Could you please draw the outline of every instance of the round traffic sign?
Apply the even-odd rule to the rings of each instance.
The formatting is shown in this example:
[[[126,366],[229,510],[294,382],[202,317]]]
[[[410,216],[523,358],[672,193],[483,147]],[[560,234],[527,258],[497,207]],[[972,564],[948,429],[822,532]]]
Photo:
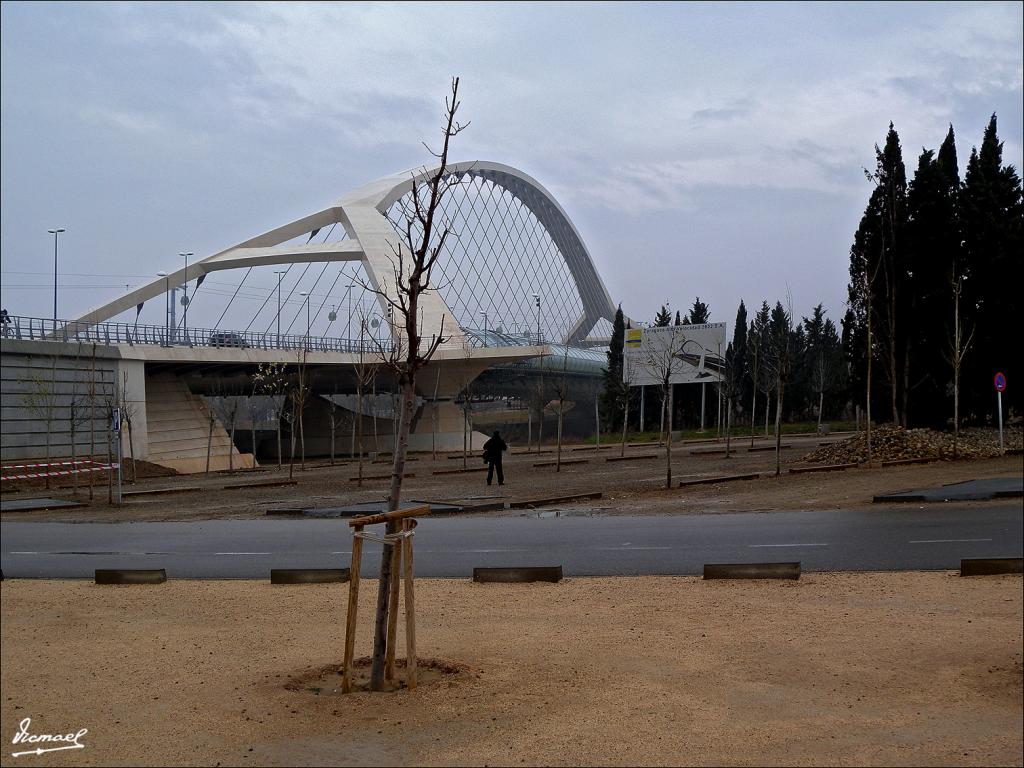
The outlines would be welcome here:
[[[1001,372],[997,372],[994,378],[994,384],[996,391],[1001,392],[1005,391],[1006,387],[1006,376]]]

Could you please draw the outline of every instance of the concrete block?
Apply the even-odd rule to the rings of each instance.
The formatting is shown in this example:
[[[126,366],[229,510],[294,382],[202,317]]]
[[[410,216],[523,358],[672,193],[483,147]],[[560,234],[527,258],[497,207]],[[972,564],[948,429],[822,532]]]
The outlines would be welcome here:
[[[166,581],[166,569],[95,569],[95,584],[114,585],[160,584]]]
[[[960,576],[975,576],[1009,574],[1021,574],[1024,570],[1024,558],[982,558],[978,559],[961,559]]]
[[[473,569],[473,581],[479,583],[513,583],[546,582],[558,583],[563,577],[562,565],[545,567],[481,567]]]
[[[346,568],[339,569],[271,569],[270,580],[272,584],[311,584],[348,582],[350,575],[350,569]]]
[[[799,562],[783,562],[779,563],[714,564],[704,564],[703,579],[784,579],[795,580],[799,579],[801,570]]]

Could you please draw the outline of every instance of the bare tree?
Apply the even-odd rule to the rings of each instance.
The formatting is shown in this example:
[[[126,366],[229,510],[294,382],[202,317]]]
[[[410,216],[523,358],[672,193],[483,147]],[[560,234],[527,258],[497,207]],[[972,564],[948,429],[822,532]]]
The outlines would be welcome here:
[[[222,425],[227,429],[229,437],[229,473],[234,471],[233,458],[234,454],[235,434],[238,416],[242,405],[242,398],[237,395],[221,390],[216,397],[212,398],[212,410],[220,420]],[[208,437],[207,466],[207,472],[209,471],[210,457],[212,450],[212,435],[214,427],[211,413],[210,431]]]
[[[402,394],[401,413],[397,444],[393,453],[392,476],[387,502],[388,511],[399,509],[404,470],[416,399],[416,377],[443,341],[443,321],[437,335],[425,345],[421,333],[420,302],[422,294],[430,288],[433,270],[451,232],[450,223],[438,221],[442,202],[460,182],[460,177],[449,172],[448,161],[450,141],[469,125],[457,122],[459,78],[453,78],[450,96],[446,101],[442,150],[431,153],[440,161],[434,170],[424,173],[425,180],[412,179],[411,202],[413,210],[398,227],[400,241],[392,247],[393,281],[390,286],[378,286],[373,289],[381,301],[390,308],[393,319],[392,346],[384,360],[394,373]],[[393,573],[391,568],[393,544],[385,548],[381,562],[370,688],[377,691],[383,690],[390,592]],[[388,523],[387,533],[395,533],[395,523]]]
[[[682,370],[683,362],[681,355],[686,340],[680,326],[671,326],[671,330],[666,340],[651,344],[645,350],[639,362],[650,374],[658,380],[662,396],[662,428],[664,432],[665,408],[670,413],[673,406],[673,377]],[[671,423],[669,423],[667,438],[664,442],[666,461],[666,488],[671,488],[672,480],[671,452],[672,448],[672,436]]]
[[[728,343],[726,351],[724,372],[719,385],[725,400],[725,416],[726,458],[731,457],[731,415],[735,406],[735,400],[739,391],[739,377],[735,360],[735,353],[732,343]]]
[[[564,413],[566,409],[566,404],[569,392],[569,386],[567,376],[568,345],[566,344],[564,348],[562,372],[560,378],[555,385],[555,393],[558,401],[557,422],[556,472],[560,472],[562,444],[563,423]]]
[[[365,342],[367,331],[367,319],[365,313],[361,313],[359,319],[360,339],[358,359],[353,368],[356,382],[356,406],[354,415],[353,448],[354,453],[358,445],[357,478],[357,486],[362,487],[364,471],[364,407],[367,388],[375,389],[375,381],[378,370],[377,361],[367,353]]]
[[[297,362],[293,385],[291,389],[291,398],[293,405],[293,415],[298,424],[301,459],[301,470],[305,472],[304,410],[311,390],[308,379],[307,360],[308,350],[305,346],[297,352]],[[294,464],[294,455],[291,460]]]
[[[812,391],[818,395],[817,423],[819,433],[822,425],[824,395],[835,387],[840,375],[840,363],[837,359],[833,349],[819,348],[812,365],[810,382]]]
[[[470,439],[472,420],[473,403],[475,395],[474,384],[477,375],[469,363],[474,355],[474,349],[465,336],[462,341],[462,354],[467,364],[460,367],[458,377],[459,391],[457,397],[463,416],[463,468],[468,468],[468,455],[470,447]]]
[[[137,471],[134,453],[133,435],[132,428],[137,409],[135,401],[131,397],[128,385],[128,374],[124,371],[119,392],[119,404],[123,428],[127,431],[129,455],[131,464],[130,482],[134,483],[137,478]]]
[[[636,364],[632,357],[623,356],[623,366],[624,380],[622,389],[623,397],[623,424],[620,456],[624,456],[626,446],[631,388],[635,375]]]
[[[970,347],[973,339],[974,331],[973,327],[964,339],[964,329],[959,310],[962,285],[962,280],[958,278],[953,281],[954,313],[954,321],[949,348],[945,355],[948,362],[953,366],[953,377],[954,415],[953,459],[958,457],[959,411],[959,387],[962,362]]]
[[[45,422],[45,453],[46,465],[50,464],[52,456],[52,435],[57,405],[56,367],[58,358],[53,354],[49,359],[49,371],[47,375],[33,373],[29,378],[27,391],[22,397],[23,405],[33,414]],[[44,474],[45,488],[50,489],[50,469],[48,465]]]
[[[277,459],[278,469],[282,470],[282,434],[281,423],[284,417],[284,408],[289,386],[289,377],[286,364],[281,363],[260,363],[256,373],[253,378],[254,393],[270,397],[275,409],[275,417],[277,444]]]

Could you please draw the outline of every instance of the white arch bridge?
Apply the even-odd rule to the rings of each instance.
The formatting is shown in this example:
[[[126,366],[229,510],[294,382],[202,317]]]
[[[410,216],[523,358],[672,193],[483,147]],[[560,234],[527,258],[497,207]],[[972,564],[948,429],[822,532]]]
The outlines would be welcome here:
[[[394,296],[395,256],[414,207],[413,188],[437,172],[437,166],[404,172],[367,184],[328,206],[208,256],[190,261],[69,320],[57,322],[16,317],[5,326],[4,364],[9,370],[24,369],[26,378],[60,344],[61,368],[69,407],[75,390],[95,390],[93,355],[112,390],[124,389],[135,410],[132,446],[136,455],[186,470],[198,468],[195,440],[199,436],[205,461],[206,431],[201,425],[204,402],[195,396],[242,390],[259,362],[296,363],[296,350],[302,350],[317,394],[316,408],[330,407],[323,397],[353,391],[353,365],[390,345],[385,296]],[[554,197],[538,181],[510,166],[485,160],[448,164],[448,178],[455,181],[439,212],[451,232],[435,268],[432,287],[422,298],[421,326],[424,337],[443,332],[445,342],[420,380],[421,395],[434,412],[426,420],[421,407],[411,446],[420,449],[425,440],[462,445],[461,415],[455,403],[469,380],[494,365],[513,372],[528,367],[566,368],[592,378],[605,359],[599,348],[609,335],[616,308],[577,229]],[[40,448],[30,436],[33,419],[20,399],[5,396],[25,387],[5,376],[3,459],[38,457]],[[388,449],[387,438],[369,449]],[[54,455],[68,453],[58,440]],[[386,376],[377,385],[386,390]]]

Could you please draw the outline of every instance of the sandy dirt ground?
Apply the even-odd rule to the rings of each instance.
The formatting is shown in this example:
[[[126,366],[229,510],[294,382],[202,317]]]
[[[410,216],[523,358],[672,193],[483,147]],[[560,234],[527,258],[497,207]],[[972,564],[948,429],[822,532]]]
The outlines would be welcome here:
[[[316,674],[341,660],[347,585],[277,586],[254,582],[174,582],[148,587],[104,587],[81,581],[10,581],[2,583],[2,695],[0,725],[3,765],[595,765],[1022,765],[1022,579],[1018,576],[963,578],[949,572],[891,574],[810,574],[795,582],[709,582],[691,578],[572,579],[555,585],[479,585],[461,581],[425,580],[417,583],[419,655],[444,660],[450,667],[412,692],[338,694],[336,673]],[[87,728],[83,749],[12,759],[12,738],[23,718],[31,718],[30,733],[62,733]],[[364,581],[357,655],[369,653],[374,582]]]
[[[588,460],[584,463],[565,465],[557,474],[553,467],[533,467],[534,463],[554,460],[553,453],[525,454],[514,452],[505,459],[506,486],[486,485],[484,472],[464,474],[432,474],[462,467],[462,459],[420,455],[407,464],[407,471],[415,475],[403,483],[403,499],[472,504],[524,500],[600,491],[604,498],[575,505],[606,514],[698,513],[870,507],[873,495],[972,479],[1021,474],[1024,461],[1020,456],[890,467],[866,467],[838,472],[791,475],[784,473],[823,441],[817,436],[786,437],[782,475],[774,478],[775,460],[773,451],[748,451],[750,440],[734,440],[735,454],[729,458],[704,452],[722,447],[712,442],[680,444],[672,453],[673,481],[750,473],[764,473],[761,479],[665,490],[666,468],[664,450],[653,446],[627,448],[631,461],[606,461],[621,453],[616,449],[564,450],[566,460]],[[122,508],[107,506],[105,486],[94,504],[76,509],[3,513],[2,520],[99,521],[162,521],[265,517],[268,509],[326,507],[385,499],[387,479],[369,480],[361,489],[351,480],[357,473],[353,463],[317,467],[311,462],[307,471],[295,470],[296,485],[225,490],[225,484],[266,483],[288,477],[274,467],[254,472],[142,479],[127,491],[179,488],[192,489],[181,493],[132,496]],[[5,492],[4,499],[35,497],[71,498],[66,490]],[[386,475],[391,471],[388,463],[366,463],[364,470],[367,475]],[[482,468],[478,458],[470,456],[469,467]],[[772,441],[759,438],[754,447],[767,447]],[[499,511],[486,514],[521,514]]]

